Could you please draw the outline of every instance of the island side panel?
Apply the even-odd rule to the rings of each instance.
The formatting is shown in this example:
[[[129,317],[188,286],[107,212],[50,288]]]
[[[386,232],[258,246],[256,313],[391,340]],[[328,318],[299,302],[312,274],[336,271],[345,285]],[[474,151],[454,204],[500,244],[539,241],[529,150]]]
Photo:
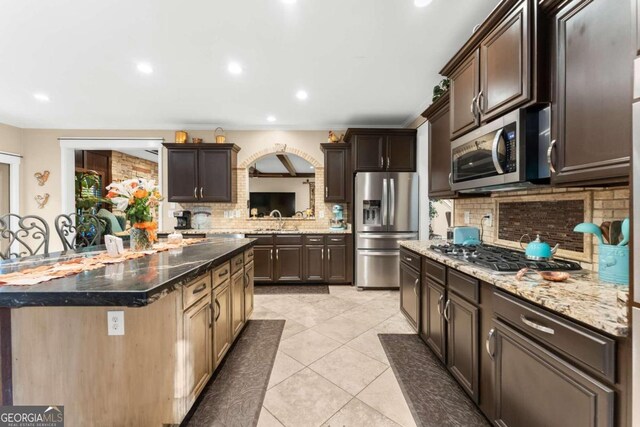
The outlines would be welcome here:
[[[149,425],[178,424],[184,415],[184,370],[181,366],[183,349],[181,328],[182,322],[182,292],[173,292],[150,305],[142,308],[114,307],[32,307],[11,310],[13,374],[13,400],[15,405],[64,405],[66,426],[101,425]],[[107,311],[120,310],[125,312],[125,336],[107,336]]]

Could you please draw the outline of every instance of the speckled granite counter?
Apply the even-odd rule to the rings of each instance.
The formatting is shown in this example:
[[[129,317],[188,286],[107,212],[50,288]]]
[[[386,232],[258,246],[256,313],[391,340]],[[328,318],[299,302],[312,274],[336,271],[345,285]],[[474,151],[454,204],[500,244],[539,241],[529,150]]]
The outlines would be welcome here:
[[[328,228],[310,229],[302,229],[296,230],[290,229],[276,230],[255,228],[257,229],[199,229],[175,230],[177,232],[184,234],[197,234],[218,235],[241,234],[247,235],[270,234],[352,234],[351,229],[338,229],[336,230]],[[174,230],[165,230],[161,234],[174,232]]]
[[[629,287],[605,283],[598,280],[597,274],[586,271],[577,273],[571,272],[572,278],[565,282],[557,283],[548,282],[536,275],[528,275],[521,281],[515,280],[515,274],[499,274],[473,266],[472,264],[445,256],[438,252],[429,249],[434,242],[430,241],[401,241],[401,246],[489,283],[499,288],[558,313],[615,336],[623,337],[628,335],[629,325],[627,316]]]
[[[136,259],[67,277],[29,286],[0,286],[0,307],[57,306],[127,306],[134,307],[148,305],[170,292],[243,251],[252,245],[255,239],[233,239],[215,238],[173,251],[161,252]],[[10,262],[0,262],[0,273],[4,274],[18,270],[57,262],[72,257],[85,256],[91,252],[84,251],[70,254],[58,253]]]

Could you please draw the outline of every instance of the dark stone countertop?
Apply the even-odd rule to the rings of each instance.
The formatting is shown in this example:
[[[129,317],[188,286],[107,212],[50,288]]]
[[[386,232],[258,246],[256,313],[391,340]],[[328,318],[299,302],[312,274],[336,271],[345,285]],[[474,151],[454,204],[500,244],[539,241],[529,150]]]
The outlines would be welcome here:
[[[253,245],[256,239],[239,239],[211,238],[204,242],[174,250],[158,253],[70,276],[30,286],[0,286],[0,307],[13,308],[35,306],[125,306],[136,307],[148,305],[205,272],[219,265]],[[53,253],[48,256],[38,256],[26,258],[19,261],[8,261],[0,262],[0,274],[6,274],[17,270],[49,264],[81,256],[86,256],[97,251],[93,250],[68,253]]]

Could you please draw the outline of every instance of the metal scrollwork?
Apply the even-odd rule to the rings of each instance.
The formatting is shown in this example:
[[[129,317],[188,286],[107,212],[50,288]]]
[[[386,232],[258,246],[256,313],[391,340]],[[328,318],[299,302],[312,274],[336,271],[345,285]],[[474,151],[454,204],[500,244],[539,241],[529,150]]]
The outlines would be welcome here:
[[[48,254],[50,234],[49,227],[45,220],[38,216],[33,215],[29,215],[22,217],[16,214],[6,214],[0,217],[0,241],[6,244],[5,249],[0,250],[0,258],[5,260],[25,256],[35,255],[42,250],[44,255]]]
[[[58,215],[55,220],[56,231],[60,238],[65,250],[73,250],[85,247],[98,245],[101,243],[102,231],[102,227],[100,219],[96,216],[91,214],[77,214],[73,213],[68,215],[64,214]]]

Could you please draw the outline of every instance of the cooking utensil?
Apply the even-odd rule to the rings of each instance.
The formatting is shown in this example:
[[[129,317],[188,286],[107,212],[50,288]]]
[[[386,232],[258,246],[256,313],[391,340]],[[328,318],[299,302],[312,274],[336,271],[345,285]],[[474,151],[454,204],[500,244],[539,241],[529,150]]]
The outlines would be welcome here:
[[[609,231],[610,237],[609,242],[613,245],[617,245],[620,241],[621,239],[622,221],[618,220],[613,220],[611,224]]]
[[[572,230],[576,232],[594,234],[598,238],[600,243],[604,244],[602,232],[597,224],[591,223],[580,223]]]
[[[629,243],[630,235],[630,223],[628,218],[627,218],[622,222],[621,231],[622,239],[618,245],[619,246],[624,246],[628,244]]]
[[[611,222],[609,221],[604,221],[600,226],[600,227],[604,240],[611,244],[613,243],[611,239],[610,238],[610,230]]]
[[[529,234],[525,234],[520,238],[519,243],[522,249],[525,249],[525,254],[528,259],[532,260],[541,261],[545,261],[551,259],[555,254],[559,248],[559,244],[556,244],[553,248],[546,242],[541,239],[540,235],[536,235],[536,239],[532,241]],[[526,248],[523,247],[522,240],[525,236],[529,237],[530,241]]]

